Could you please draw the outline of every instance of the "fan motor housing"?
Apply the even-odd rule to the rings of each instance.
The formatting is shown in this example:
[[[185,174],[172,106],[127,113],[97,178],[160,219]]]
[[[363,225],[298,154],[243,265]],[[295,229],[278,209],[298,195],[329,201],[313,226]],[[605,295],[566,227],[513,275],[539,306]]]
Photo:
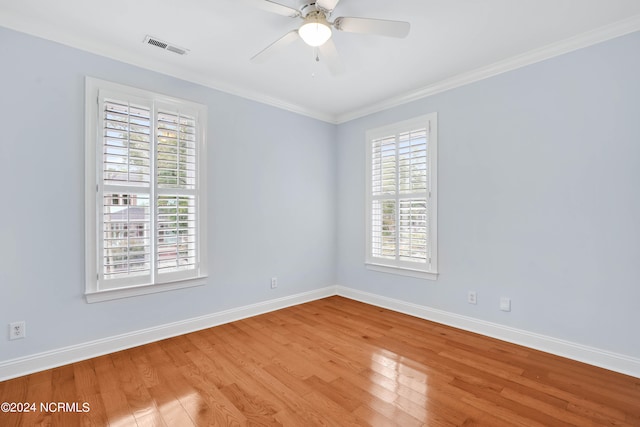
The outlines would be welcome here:
[[[301,13],[303,18],[306,18],[309,14],[314,13],[320,12],[322,13],[321,9],[316,6],[316,1],[312,2],[306,1],[303,0],[299,9]]]

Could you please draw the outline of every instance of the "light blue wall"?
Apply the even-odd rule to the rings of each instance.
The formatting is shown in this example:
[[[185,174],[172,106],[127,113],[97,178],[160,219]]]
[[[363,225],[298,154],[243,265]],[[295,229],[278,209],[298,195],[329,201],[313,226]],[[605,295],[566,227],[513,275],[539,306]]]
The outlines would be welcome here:
[[[0,361],[82,343],[328,286],[335,284],[335,162],[335,126],[278,109],[9,30],[0,27],[0,180],[3,189],[0,215],[0,332]],[[210,281],[206,286],[88,305],[84,299],[84,79],[87,75],[187,99],[208,105],[208,162]],[[27,339],[7,341],[7,323],[18,320],[27,321]],[[270,290],[270,277],[278,276],[279,288]]]
[[[0,327],[16,320],[27,320],[27,340],[10,341],[0,335],[0,361],[16,358],[337,284],[640,358],[640,342],[634,338],[640,319],[640,222],[640,58],[640,33],[633,34],[337,126],[332,125],[12,31],[0,27],[0,181],[3,187],[0,215]],[[210,282],[203,287],[93,304],[84,302],[84,151],[84,79],[87,75],[205,103],[209,109],[209,214]],[[364,267],[365,130],[434,111],[439,117],[439,280],[432,282],[367,271]],[[508,314],[498,310],[498,297],[511,296],[514,310]],[[466,304],[467,290],[478,291],[478,306]],[[279,289],[269,290],[269,277],[279,276]]]
[[[338,129],[338,284],[369,292],[640,358],[637,328],[640,323],[640,53],[640,33],[635,33],[341,125]],[[436,282],[405,278],[366,270],[363,263],[365,248],[365,130],[430,112],[438,112],[439,127],[439,278]],[[512,297],[512,312],[499,311],[499,296]],[[470,305],[465,301],[468,289],[478,292],[478,305]]]

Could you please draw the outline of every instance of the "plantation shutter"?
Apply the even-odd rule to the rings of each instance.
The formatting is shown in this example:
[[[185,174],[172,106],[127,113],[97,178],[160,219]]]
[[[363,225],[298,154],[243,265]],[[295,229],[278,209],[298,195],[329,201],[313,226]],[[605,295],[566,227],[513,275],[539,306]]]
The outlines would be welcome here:
[[[99,289],[103,290],[156,283],[164,283],[198,277],[198,243],[197,214],[198,204],[197,153],[198,145],[197,116],[179,111],[174,106],[140,99],[133,100],[124,95],[102,91],[99,96],[101,132],[101,145],[99,190],[100,225],[99,254],[100,262],[98,275]]]
[[[429,258],[427,241],[428,221],[428,146],[428,130],[427,127],[377,138],[371,140],[371,166],[370,257],[410,263],[426,264]]]
[[[85,91],[85,197],[85,258],[86,298],[89,303],[203,285],[207,276],[206,203],[206,169],[201,166],[206,160],[205,134],[208,113],[205,105],[111,82],[87,77]]]
[[[101,205],[102,209],[101,228],[102,239],[100,275],[105,288],[130,284],[147,283],[152,275],[151,252],[151,183],[152,113],[151,106],[143,103],[136,104],[107,97],[100,96],[102,130]]]
[[[390,136],[374,140],[372,144],[372,189],[373,193],[372,222],[372,250],[373,256],[389,259],[396,259],[396,211],[397,175],[396,154],[397,146],[395,136]]]
[[[196,117],[177,111],[159,109],[157,121],[157,189],[156,222],[157,264],[159,280],[163,281],[165,277],[175,280],[176,277],[193,275],[197,267],[197,256],[196,203],[197,187],[196,152],[197,146]]]
[[[403,196],[399,198],[398,221],[399,259],[405,261],[426,263],[428,258],[427,247],[427,190],[428,186],[427,179],[427,129],[423,128],[399,134],[398,142],[399,193]]]

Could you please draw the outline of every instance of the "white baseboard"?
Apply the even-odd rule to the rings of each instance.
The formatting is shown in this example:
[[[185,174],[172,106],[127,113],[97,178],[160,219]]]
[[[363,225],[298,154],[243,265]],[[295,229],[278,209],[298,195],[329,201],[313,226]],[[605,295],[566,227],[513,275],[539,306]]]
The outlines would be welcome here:
[[[160,340],[216,326],[227,323],[334,295],[336,295],[335,286],[329,287],[244,306],[194,318],[119,335],[74,345],[28,356],[0,362],[0,382],[9,379],[87,359]]]
[[[186,320],[92,341],[6,361],[0,362],[0,381],[6,380],[102,355],[215,326],[327,297],[337,295],[406,314],[546,352],[625,374],[640,378],[640,359],[595,348],[510,327],[378,295],[342,286],[329,286],[320,289],[227,310]]]
[[[640,359],[599,349],[568,341],[555,338],[465,316],[378,295],[342,286],[337,286],[337,294],[341,296],[373,305],[465,330],[564,357],[639,378],[640,378]]]

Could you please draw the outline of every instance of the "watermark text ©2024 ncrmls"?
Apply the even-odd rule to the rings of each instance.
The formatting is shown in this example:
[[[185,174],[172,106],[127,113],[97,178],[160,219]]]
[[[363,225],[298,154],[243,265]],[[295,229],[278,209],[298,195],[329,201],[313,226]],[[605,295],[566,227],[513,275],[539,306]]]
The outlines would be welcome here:
[[[4,402],[0,404],[0,412],[7,413],[24,413],[28,412],[61,413],[83,413],[90,412],[91,408],[89,402],[62,402]]]

